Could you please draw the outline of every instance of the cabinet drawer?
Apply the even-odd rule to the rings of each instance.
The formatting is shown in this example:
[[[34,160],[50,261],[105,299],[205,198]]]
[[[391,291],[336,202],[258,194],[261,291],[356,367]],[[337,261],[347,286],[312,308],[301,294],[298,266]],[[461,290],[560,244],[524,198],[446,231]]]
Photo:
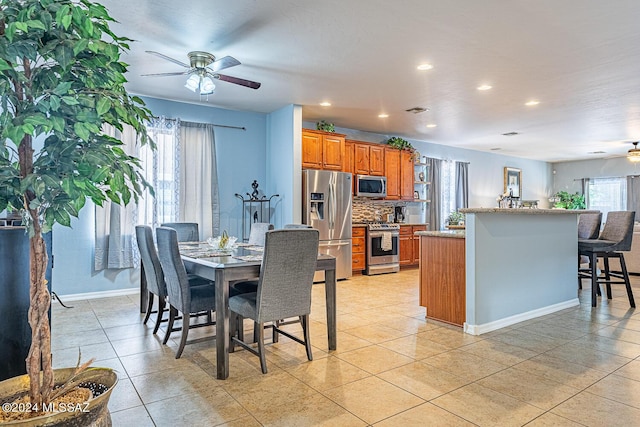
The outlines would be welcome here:
[[[364,270],[365,268],[365,257],[364,253],[360,253],[362,254],[352,254],[352,270],[357,271]]]
[[[399,233],[401,236],[406,235],[411,235],[412,233],[412,227],[409,225],[401,225],[400,228]]]
[[[426,225],[422,225],[416,226],[414,225],[412,228],[413,233],[417,232],[418,231],[425,231],[427,230],[427,226]]]
[[[366,231],[365,227],[353,227],[352,230],[352,237],[364,237],[366,232]]]
[[[353,237],[352,242],[352,253],[355,254],[360,253],[364,253],[365,251],[365,238],[363,237]]]

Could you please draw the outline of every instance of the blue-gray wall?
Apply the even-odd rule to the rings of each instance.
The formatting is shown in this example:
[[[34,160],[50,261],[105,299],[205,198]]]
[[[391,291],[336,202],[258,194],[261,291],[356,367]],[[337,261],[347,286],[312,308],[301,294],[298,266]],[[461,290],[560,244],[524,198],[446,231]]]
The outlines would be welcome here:
[[[266,188],[266,166],[267,114],[234,111],[199,105],[174,102],[150,98],[143,98],[153,114],[189,121],[245,127],[247,131],[217,127],[215,133],[221,209],[221,229],[228,231],[230,235],[241,236],[242,202],[233,195],[252,191],[251,183],[255,178],[260,184],[262,189]],[[81,212],[79,218],[73,220],[71,228],[54,226],[53,253],[55,260],[52,282],[53,290],[61,295],[121,290],[138,287],[139,270],[130,269],[93,272],[94,237],[94,207],[89,203]]]
[[[143,98],[153,114],[190,121],[245,127],[246,131],[217,127],[215,132],[221,211],[221,228],[236,236],[242,236],[242,202],[233,195],[251,192],[251,182],[256,179],[265,195],[277,193],[282,196],[275,201],[273,222],[279,227],[287,223],[301,222],[301,130],[303,126],[301,106],[289,105],[268,114],[235,111],[193,104],[188,104],[150,98]],[[53,290],[60,295],[123,290],[138,287],[139,270],[108,270],[100,272],[93,271],[94,223],[94,209],[88,205],[81,213],[79,219],[72,221],[72,228],[54,227],[53,253],[55,257],[55,267],[53,273]],[[521,168],[523,172],[523,196],[527,199],[539,199],[543,206],[551,193],[551,167],[549,163],[444,146],[421,141],[410,140],[421,154],[432,157],[470,162],[470,207],[489,207],[497,205],[495,199],[503,190],[503,166]],[[386,140],[388,136],[347,129],[337,129],[338,132],[347,134],[351,139],[378,142]],[[314,123],[304,123],[304,127],[314,128]]]
[[[558,191],[581,192],[581,178],[587,178],[610,177],[619,177],[631,175],[640,175],[640,164],[631,162],[625,157],[619,157],[610,159],[600,159],[565,162],[560,162],[552,164],[554,180],[554,192]]]

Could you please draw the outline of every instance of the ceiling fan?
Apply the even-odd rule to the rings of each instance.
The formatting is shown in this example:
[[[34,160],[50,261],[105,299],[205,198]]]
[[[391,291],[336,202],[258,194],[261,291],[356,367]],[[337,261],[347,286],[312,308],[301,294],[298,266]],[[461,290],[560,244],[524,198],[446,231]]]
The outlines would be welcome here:
[[[230,56],[226,56],[216,60],[216,57],[211,53],[200,51],[193,51],[188,53],[190,65],[155,51],[146,51],[146,52],[184,67],[186,70],[183,71],[164,73],[142,74],[142,76],[161,77],[165,76],[190,75],[184,86],[193,92],[197,92],[201,95],[209,95],[216,89],[212,79],[228,82],[254,89],[258,89],[261,85],[261,83],[218,73],[218,71],[241,64],[238,60]]]

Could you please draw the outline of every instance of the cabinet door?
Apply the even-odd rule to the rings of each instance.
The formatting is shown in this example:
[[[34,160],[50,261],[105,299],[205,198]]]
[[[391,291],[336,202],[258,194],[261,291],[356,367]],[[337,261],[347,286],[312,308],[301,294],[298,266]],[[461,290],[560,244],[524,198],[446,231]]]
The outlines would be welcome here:
[[[385,150],[383,146],[375,146],[373,145],[369,147],[369,174],[376,176],[384,176],[385,172],[384,154]]]
[[[342,164],[345,148],[345,141],[344,137],[329,135],[323,135],[322,139],[323,159],[323,164],[322,162],[323,169],[342,171]]]
[[[322,135],[303,131],[302,138],[302,168],[321,169],[322,167],[322,152],[323,146]]]
[[[385,173],[387,180],[387,199],[400,199],[400,150],[393,148],[385,148]]]
[[[369,175],[370,155],[370,148],[368,144],[362,144],[356,143],[354,146],[354,174]]]
[[[415,235],[414,233],[418,231],[426,231],[428,227],[424,226],[412,226],[413,244],[413,257],[412,264],[415,265],[419,265],[420,249],[420,237]]]
[[[353,174],[354,172],[354,143],[349,141],[345,141],[345,152],[343,160],[343,172],[347,172]]]
[[[401,175],[401,183],[400,198],[404,200],[414,200],[414,184],[415,180],[414,173],[414,164],[412,158],[412,153],[406,150],[402,150],[401,153],[400,167]]]
[[[413,264],[414,255],[413,238],[409,235],[399,235],[399,261],[400,265],[409,265]]]

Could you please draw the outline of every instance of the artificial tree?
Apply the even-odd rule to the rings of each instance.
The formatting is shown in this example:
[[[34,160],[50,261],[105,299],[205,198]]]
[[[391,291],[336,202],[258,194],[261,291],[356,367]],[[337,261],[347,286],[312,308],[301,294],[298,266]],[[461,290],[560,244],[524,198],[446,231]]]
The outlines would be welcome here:
[[[26,362],[30,383],[30,399],[37,409],[49,401],[53,385],[53,372],[51,358],[51,339],[48,314],[51,299],[44,279],[48,256],[42,236],[56,223],[70,227],[71,216],[76,218],[88,199],[100,206],[106,199],[123,205],[137,199],[147,185],[140,173],[139,161],[125,153],[119,140],[105,134],[102,125],[109,124],[120,130],[128,124],[137,131],[142,145],[148,142],[144,123],[151,115],[140,98],[129,96],[124,87],[127,65],[119,58],[128,48],[129,39],[117,36],[108,27],[113,20],[104,6],[85,0],[1,0],[0,8],[0,210],[20,211],[30,239],[30,304],[28,320],[32,330],[32,342]]]

